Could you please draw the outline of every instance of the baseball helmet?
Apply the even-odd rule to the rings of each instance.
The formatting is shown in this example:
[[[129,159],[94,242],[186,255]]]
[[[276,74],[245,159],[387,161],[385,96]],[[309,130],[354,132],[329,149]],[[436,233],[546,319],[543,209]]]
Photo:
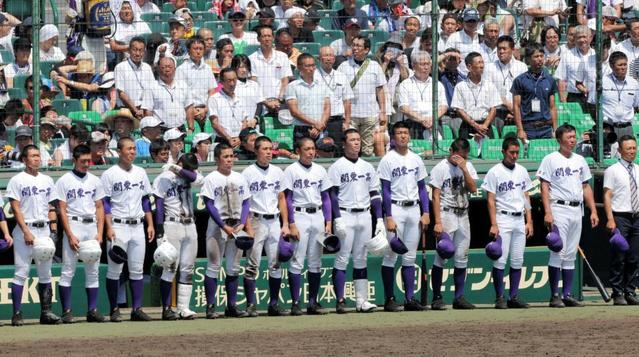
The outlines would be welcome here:
[[[253,245],[254,241],[253,237],[249,236],[245,231],[241,231],[234,234],[234,238],[236,247],[241,250],[245,251],[251,249]]]
[[[383,228],[378,234],[373,237],[364,243],[369,253],[378,256],[383,256],[389,248],[389,244],[386,232]]]
[[[36,237],[33,244],[33,258],[36,263],[41,263],[46,262],[52,259],[55,253],[55,245],[52,239],[48,236],[43,236],[39,237]]]
[[[108,255],[113,262],[117,264],[122,264],[127,261],[128,257],[127,253],[121,246],[117,244],[113,244],[111,248],[108,252]]]
[[[292,242],[295,238],[291,235],[285,235],[280,237],[278,244],[278,260],[281,262],[287,262],[293,257],[294,253],[295,247]]]
[[[558,228],[556,225],[553,225],[551,231],[547,234],[546,238],[546,242],[549,249],[554,252],[559,252],[561,251],[563,247],[563,243],[560,236]]]
[[[402,255],[408,252],[408,249],[403,242],[399,237],[399,236],[396,232],[392,239],[390,239],[389,244],[390,248],[393,252],[397,254]]]
[[[10,247],[9,243],[8,241],[4,239],[0,239],[0,252],[3,252],[9,249]]]
[[[494,240],[493,240],[486,245],[485,250],[487,256],[492,260],[498,260],[502,255],[502,240],[501,236],[497,235]]]
[[[79,247],[78,254],[80,259],[85,263],[91,264],[96,262],[100,260],[101,255],[102,251],[100,245],[98,241],[94,239],[89,239],[91,240],[86,240],[79,243]]]
[[[623,237],[618,229],[615,229],[612,233],[612,235],[609,241],[611,245],[611,247],[614,252],[621,253],[627,252],[629,249],[629,245],[625,237]]]
[[[455,247],[453,242],[450,237],[446,232],[441,232],[440,236],[436,246],[436,250],[439,256],[443,259],[448,259],[452,258],[455,252]]]
[[[155,263],[161,266],[166,269],[170,268],[177,261],[178,255],[177,249],[173,245],[167,241],[162,242],[156,249],[153,256]]]
[[[318,243],[324,247],[329,253],[335,253],[339,251],[341,247],[340,239],[336,235],[325,232],[323,235],[318,235],[316,239]]]

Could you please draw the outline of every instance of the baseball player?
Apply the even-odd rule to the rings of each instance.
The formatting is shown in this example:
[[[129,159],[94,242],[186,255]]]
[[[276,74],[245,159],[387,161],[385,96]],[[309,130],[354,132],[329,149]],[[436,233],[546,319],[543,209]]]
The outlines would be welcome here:
[[[551,292],[550,307],[580,307],[585,305],[571,296],[576,255],[582,229],[583,203],[590,209],[590,223],[593,228],[598,225],[599,220],[595,206],[592,190],[588,182],[592,177],[588,165],[583,157],[573,152],[577,142],[575,126],[564,124],[557,128],[555,137],[559,143],[559,150],[549,154],[544,157],[537,171],[537,176],[541,181],[541,194],[545,213],[544,222],[549,229],[554,225],[558,228],[563,247],[561,251],[557,253],[551,251],[548,266]],[[561,297],[558,286],[561,273],[563,284],[563,298]]]
[[[227,143],[220,143],[215,147],[214,154],[217,165],[217,169],[206,176],[200,194],[203,198],[210,216],[206,236],[206,243],[208,260],[205,281],[205,291],[207,302],[206,315],[207,319],[213,319],[217,317],[215,311],[215,295],[217,288],[217,280],[223,256],[226,260],[225,270],[226,276],[225,282],[227,303],[224,316],[231,317],[248,317],[247,312],[238,310],[236,304],[238,281],[242,251],[237,248],[233,240],[234,234],[245,229],[248,234],[253,236],[248,218],[250,207],[251,194],[245,178],[239,173],[232,170],[235,159],[233,149]]]
[[[103,201],[104,205],[108,250],[114,245],[118,245],[127,253],[128,261],[129,279],[132,301],[131,321],[151,321],[150,317],[141,309],[143,289],[143,266],[146,248],[144,226],[146,220],[147,227],[146,232],[150,243],[155,236],[149,197],[152,189],[145,170],[133,164],[136,156],[135,142],[131,138],[125,137],[118,140],[117,146],[119,157],[118,164],[113,166],[104,172],[101,177],[105,193]],[[120,276],[124,265],[116,263],[108,255],[108,266],[106,284],[106,288],[110,304],[110,322],[121,322],[122,318],[117,303]]]
[[[302,314],[299,304],[300,300],[301,276],[305,258],[308,257],[308,268],[309,300],[307,307],[307,315],[320,315],[326,313],[317,301],[321,277],[321,257],[323,246],[317,242],[318,235],[323,235],[331,232],[331,205],[329,191],[331,185],[326,170],[321,166],[313,162],[316,150],[314,141],[309,138],[300,138],[296,144],[296,150],[299,160],[286,168],[284,172],[284,185],[287,207],[287,212],[282,230],[283,234],[291,234],[299,239],[295,243],[294,255],[290,263],[288,274],[292,301],[290,315],[297,316]]]
[[[277,262],[277,250],[281,231],[279,218],[280,212],[286,210],[286,205],[283,186],[284,174],[280,168],[271,164],[273,145],[270,139],[265,136],[260,136],[255,141],[254,146],[257,157],[255,163],[245,169],[242,173],[247,182],[251,195],[250,209],[252,218],[251,224],[255,234],[255,240],[252,248],[247,252],[248,259],[244,277],[244,289],[247,300],[247,311],[250,317],[257,316],[255,293],[255,281],[259,275],[259,268],[263,247],[266,252],[269,270],[269,295],[268,316],[280,316],[286,313],[278,304],[279,293],[282,275],[282,271]]]
[[[95,240],[101,244],[103,235],[104,219],[103,201],[104,191],[102,183],[98,177],[88,172],[91,160],[91,149],[87,146],[82,144],[75,147],[72,154],[74,166],[73,170],[62,176],[56,183],[56,190],[59,198],[60,222],[64,230],[63,251],[63,265],[61,271],[61,277],[58,285],[62,307],[62,323],[74,323],[71,307],[71,285],[75,273],[81,241]],[[105,318],[97,311],[97,304],[99,285],[99,259],[94,262],[85,264],[85,285],[88,303],[87,322],[104,322]]]
[[[40,151],[35,145],[27,145],[22,148],[21,159],[25,166],[25,170],[17,174],[10,179],[7,188],[7,193],[17,224],[13,232],[15,271],[11,289],[11,294],[13,305],[12,326],[23,326],[21,307],[24,284],[29,276],[31,260],[35,258],[33,254],[35,240],[57,236],[57,219],[55,209],[53,205],[58,198],[54,183],[51,177],[38,172],[41,162]],[[60,318],[51,311],[52,296],[51,277],[51,268],[52,262],[50,258],[44,261],[36,261],[39,282],[37,288],[40,301],[41,312],[40,319],[40,324],[60,324]]]
[[[502,256],[493,263],[492,275],[496,296],[495,308],[499,309],[510,308],[528,308],[528,304],[517,297],[523,262],[526,239],[532,236],[533,230],[530,201],[528,191],[533,187],[526,168],[516,163],[520,150],[520,145],[517,139],[513,137],[507,137],[503,142],[502,147],[503,161],[488,170],[481,187],[487,192],[488,209],[491,225],[489,234],[493,237],[501,236],[502,242]],[[504,267],[510,254],[510,267],[509,274],[510,284],[509,301],[504,301]]]
[[[358,130],[350,128],[344,132],[344,150],[345,156],[336,161],[328,170],[328,175],[333,185],[331,192],[331,202],[334,232],[341,240],[341,247],[335,258],[332,276],[337,301],[336,306],[336,313],[346,313],[346,305],[344,299],[344,293],[346,278],[346,270],[350,256],[353,255],[353,282],[355,287],[356,305],[356,312],[373,312],[377,306],[368,302],[367,257],[367,252],[364,243],[371,238],[372,231],[371,208],[379,228],[383,228],[383,221],[379,183],[375,170],[371,164],[358,158],[362,142]]]
[[[414,297],[415,271],[414,264],[420,236],[420,223],[422,229],[426,229],[430,221],[429,214],[429,203],[425,180],[428,175],[420,157],[407,148],[410,141],[410,129],[406,122],[398,122],[393,125],[391,133],[395,146],[380,161],[377,172],[381,181],[383,206],[384,214],[386,218],[386,229],[400,238],[408,248],[408,252],[402,256],[402,265],[401,272],[405,295],[404,311],[421,311],[425,309]],[[394,268],[397,258],[397,254],[389,250],[384,257],[382,265],[382,278],[384,287],[385,301],[384,310],[391,312],[401,311],[401,307],[395,302],[394,291]]]
[[[160,281],[160,290],[163,309],[162,320],[174,320],[178,318],[187,320],[196,319],[196,313],[189,309],[192,292],[192,278],[194,270],[194,264],[198,247],[191,187],[201,185],[203,181],[203,176],[197,172],[198,166],[197,157],[192,152],[181,156],[178,160],[177,165],[167,164],[169,169],[157,176],[153,183],[153,191],[156,206],[155,219],[155,229],[158,246],[164,241],[171,243],[178,252],[178,261],[168,269],[164,269]],[[177,315],[171,308],[171,298],[172,282],[176,273],[176,264],[180,269],[177,290]]]
[[[445,231],[452,239],[455,247],[454,260],[454,278],[455,292],[453,304],[453,309],[472,309],[476,307],[464,298],[464,290],[468,257],[468,251],[470,243],[470,225],[468,213],[468,195],[477,191],[476,181],[478,177],[476,170],[468,158],[470,146],[468,140],[459,137],[450,145],[449,156],[441,161],[432,169],[430,185],[432,189],[433,205],[435,224],[433,228],[434,234],[438,237]],[[432,310],[445,310],[446,306],[442,299],[441,288],[444,266],[446,261],[436,254],[431,271],[431,281],[433,292],[433,298],[431,306]]]

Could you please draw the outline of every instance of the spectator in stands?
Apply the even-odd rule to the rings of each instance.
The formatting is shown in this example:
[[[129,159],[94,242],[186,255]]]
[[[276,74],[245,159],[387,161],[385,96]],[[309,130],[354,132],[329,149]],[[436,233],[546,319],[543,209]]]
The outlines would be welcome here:
[[[395,32],[403,29],[403,17],[406,16],[412,15],[412,11],[404,4],[404,0],[371,0],[370,4],[362,6],[362,11],[368,14],[369,21],[374,24],[374,27],[379,30],[389,32]]]
[[[10,98],[8,91],[7,83],[6,79],[4,75],[4,68],[7,66],[4,64],[0,64],[0,107],[3,107]]]
[[[294,130],[294,137],[295,141],[304,137],[309,137],[313,139],[319,138],[326,128],[331,112],[329,89],[322,83],[315,78],[316,65],[313,56],[307,53],[303,53],[298,58],[298,67],[300,74],[300,79],[292,81],[287,89],[286,96],[286,102],[293,118]]]
[[[14,27],[9,20],[4,14],[0,13],[0,48],[7,50],[13,55],[13,49],[12,42],[14,31]]]
[[[22,124],[32,127],[35,123],[33,117],[33,108],[32,103],[34,103],[34,81],[33,76],[30,76],[25,80],[24,87],[27,97],[21,101],[26,112],[22,117]],[[40,80],[40,93],[39,108],[43,108],[47,106],[51,105],[51,101],[44,97],[45,87]]]
[[[69,136],[67,140],[62,144],[57,147],[53,153],[54,166],[61,166],[63,160],[71,160],[72,158],[73,149],[78,145],[86,143],[89,139],[89,132],[83,124],[79,123],[72,126],[69,132]]]
[[[417,47],[409,48],[404,51],[406,56],[409,61],[409,68],[412,68],[412,55],[411,57],[413,51],[421,51],[429,53],[433,52],[432,51],[432,32],[431,28],[426,28],[422,33],[419,39],[419,46]],[[437,51],[442,52],[441,47]]]
[[[559,46],[560,32],[558,28],[554,26],[548,26],[543,29],[541,36],[541,43],[544,47],[545,59],[545,64],[553,75],[559,64],[561,57],[563,47]]]
[[[287,18],[285,14],[289,9],[296,8],[294,5],[294,0],[279,0],[279,5],[274,5],[270,7],[275,12],[275,18],[278,19],[279,23],[278,29],[285,28],[287,25],[286,20]]]
[[[356,19],[358,23],[360,28],[367,29],[373,29],[373,25],[368,19],[368,15],[362,10],[356,7],[358,1],[354,0],[341,0],[343,7],[342,9],[338,10],[332,18],[332,30],[342,30],[345,28],[345,24],[352,18]]]
[[[402,81],[406,79],[410,76],[408,64],[408,60],[403,50],[399,33],[394,33],[389,40],[380,47],[375,55],[375,60],[379,63],[386,78],[386,83],[384,87],[386,102],[387,115],[399,114],[395,107],[395,93],[397,85]]]
[[[276,50],[286,54],[289,60],[289,64],[292,69],[295,69],[297,66],[297,59],[302,52],[293,46],[294,41],[293,37],[290,33],[288,28],[284,28],[276,31],[275,46]]]
[[[306,11],[313,11],[320,10],[324,9],[324,2],[321,0],[296,0],[296,6],[300,7]]]
[[[189,8],[185,6],[185,8],[178,9],[174,11],[174,15],[179,17],[184,20],[185,26],[185,33],[184,38],[189,39],[195,36],[196,30],[194,24],[193,16]]]
[[[108,149],[109,138],[102,132],[98,131],[92,131],[90,137],[90,142],[89,144],[91,152],[91,165],[106,165],[109,163],[106,159],[113,157],[117,157],[117,153],[115,156],[108,156],[114,152]]]
[[[213,162],[214,160],[213,154],[213,150],[211,150],[212,139],[210,133],[198,133],[193,136],[192,143],[191,152],[195,154],[198,160],[198,163]]]
[[[492,82],[482,79],[484,68],[484,64],[482,56],[477,52],[472,52],[465,57],[465,63],[468,68],[468,79],[456,85],[453,96],[451,107],[456,110],[462,121],[459,131],[459,137],[466,139],[473,137],[478,142],[485,138],[493,138],[492,126],[496,113],[496,109],[501,103],[498,91]]]
[[[263,92],[266,97],[264,103],[266,111],[271,114],[275,114],[279,111],[280,105],[289,82],[289,77],[292,77],[292,71],[286,54],[273,48],[273,30],[268,27],[259,27],[257,30],[260,47],[257,51],[249,56],[251,63],[252,73],[261,85]]]
[[[499,133],[502,134],[502,129],[505,124],[512,124],[514,119],[512,97],[511,91],[513,80],[521,74],[527,71],[528,67],[523,63],[513,58],[513,54],[515,43],[513,39],[509,36],[500,36],[497,42],[497,53],[498,59],[492,62],[486,64],[486,66],[484,78],[492,82],[497,89],[502,102],[497,108],[495,123]]]
[[[591,19],[596,18],[597,2],[596,0],[576,0],[576,16],[577,22],[581,25],[587,25],[590,18]],[[624,1],[622,0],[602,0],[602,8],[607,6],[609,6],[614,12],[614,16],[621,18]],[[602,10],[602,18],[604,14],[603,8]]]
[[[225,39],[221,39],[216,42],[216,61],[213,62],[212,71],[217,76],[222,68],[229,68],[234,52],[234,47],[232,41],[227,38]]]
[[[23,117],[25,114],[24,106],[21,99],[10,99],[5,105],[5,115],[3,123],[6,128],[15,128],[23,125]]]
[[[151,13],[160,13],[161,11],[156,4],[149,0],[136,0],[137,3],[140,8],[142,14]]]
[[[53,152],[54,149],[53,144],[51,141],[57,129],[54,118],[47,116],[45,112],[41,113],[40,122],[39,140],[38,147],[44,148],[48,152]]]
[[[164,123],[155,117],[149,116],[143,118],[140,122],[141,137],[135,141],[136,149],[136,153],[137,157],[143,157],[150,156],[150,148],[151,142],[158,139],[162,137],[162,127]]]
[[[11,168],[18,169],[23,168],[24,164],[21,160],[19,155],[25,146],[34,144],[33,139],[33,132],[31,128],[23,125],[16,128],[15,135],[15,146],[11,152],[6,157],[10,157],[9,163]],[[42,146],[39,147],[41,158],[41,167],[53,166],[53,161],[48,151]]]
[[[639,79],[639,61],[637,61],[639,54],[639,18],[632,18],[626,21],[626,31],[629,37],[612,48],[612,52],[620,51],[626,54],[628,61],[629,73],[635,80]]]
[[[336,56],[348,57],[352,56],[352,47],[353,39],[360,35],[360,24],[356,18],[351,18],[343,22],[343,26],[344,38],[337,39],[333,41],[330,45],[334,52]]]
[[[592,39],[591,31],[586,25],[578,25],[575,30],[575,37],[576,47],[562,55],[555,75],[559,80],[560,102],[575,102],[579,103],[584,111],[586,110],[586,102],[589,90],[594,90],[594,88],[586,88],[585,83],[582,87],[577,85],[577,78],[581,70],[591,71],[596,71],[595,67],[590,68],[589,64],[587,60],[588,56],[595,54],[595,51],[589,46]]]
[[[129,58],[116,66],[114,71],[115,85],[118,95],[117,107],[126,107],[138,120],[145,116],[147,116],[151,109],[148,104],[150,93],[147,93],[151,88],[155,81],[152,69],[150,65],[142,61],[145,54],[145,40],[141,37],[134,37],[130,40],[129,47]]]
[[[65,56],[61,49],[57,46],[58,38],[59,34],[57,26],[52,24],[47,24],[41,27],[39,34],[40,50],[40,61],[54,61],[59,62],[64,60]]]
[[[257,12],[258,24],[258,25],[251,30],[257,32],[257,27],[264,26],[270,27],[270,28],[274,29],[275,25],[275,14],[273,10],[269,7],[263,7]]]
[[[32,75],[32,67],[29,61],[31,53],[31,45],[29,41],[23,38],[18,38],[13,43],[13,50],[15,58],[14,63],[7,65],[4,69],[4,75],[7,82],[7,88],[13,88],[13,78],[18,75]]]
[[[486,64],[490,63],[494,63],[498,59],[497,48],[497,42],[500,33],[500,29],[498,21],[494,18],[489,18],[484,22],[483,31],[483,40],[480,45],[481,50],[480,54],[481,54]]]
[[[188,3],[187,0],[169,0],[169,2],[173,3],[175,10],[173,11],[180,9],[188,7]]]
[[[253,128],[245,128],[240,132],[239,137],[241,143],[240,146],[236,152],[236,156],[238,160],[255,160],[256,158],[255,149],[254,145],[255,141],[258,136],[258,132]]]
[[[99,84],[101,79],[100,75],[95,73],[94,62],[90,53],[83,51],[77,56],[81,58],[88,58],[78,60],[77,64],[57,67],[56,71],[52,71],[51,79],[57,81],[65,96],[65,98],[89,100],[95,96],[99,89]]]
[[[115,7],[111,9],[116,14],[115,21],[112,25],[112,29],[113,37],[110,38],[109,43],[111,52],[122,54],[130,50],[129,46],[132,39],[147,33],[152,33],[147,23],[141,20],[140,15],[140,9],[136,2],[131,0],[123,0],[120,4],[119,8]]]
[[[219,39],[223,39],[227,38],[231,40],[236,53],[243,53],[247,45],[258,45],[257,37],[256,33],[249,31],[244,31],[247,21],[246,15],[242,12],[238,11],[229,15],[229,20],[231,23],[231,32],[220,36]]]
[[[418,16],[412,15],[413,16],[406,17],[404,21],[404,26],[403,26],[405,30],[401,40],[401,44],[405,50],[413,48],[419,47],[420,43],[420,38],[417,37],[417,32],[421,29],[421,24]]]
[[[130,137],[133,130],[139,128],[139,119],[133,116],[130,110],[126,108],[122,108],[115,112],[108,113],[103,120],[103,121],[113,133],[112,137],[109,143],[109,148],[115,149],[120,138],[126,137]]]
[[[455,48],[460,51],[461,58],[465,59],[467,55],[473,52],[477,52],[481,54],[482,50],[479,41],[479,36],[477,32],[479,21],[479,15],[476,9],[472,8],[467,8],[462,12],[463,26],[462,30],[456,32],[449,37],[448,44],[451,47]],[[468,67],[464,63],[460,63],[458,71],[466,75]]]
[[[314,76],[316,81],[322,83],[329,89],[331,109],[330,116],[326,129],[328,136],[332,138],[338,149],[337,155],[340,156],[342,151],[343,136],[343,132],[349,128],[351,124],[351,105],[354,95],[348,79],[342,72],[333,69],[335,62],[335,55],[333,50],[330,46],[320,47],[319,56],[319,60],[320,66],[316,71]]]
[[[514,121],[517,128],[517,137],[524,141],[534,139],[551,138],[557,126],[557,112],[555,104],[555,97],[558,93],[557,85],[552,77],[544,68],[544,52],[542,46],[538,44],[533,44],[526,47],[525,57],[529,67],[528,71],[515,78],[512,86]]]
[[[167,130],[164,134],[163,139],[169,144],[169,155],[167,163],[175,164],[183,153],[184,147],[184,139],[186,135],[182,132],[176,128]]]
[[[410,78],[400,83],[397,92],[399,110],[403,115],[403,119],[407,121],[410,128],[411,138],[416,139],[432,140],[433,126],[435,126],[439,132],[439,119],[446,113],[448,106],[443,85],[437,81],[438,91],[437,103],[438,105],[437,118],[433,117],[432,105],[433,101],[432,92],[432,88],[433,84],[430,75],[432,67],[432,61],[429,53],[421,51],[412,51],[413,74]]]
[[[176,62],[174,58],[170,57],[165,57],[160,60],[158,67],[158,80],[151,88],[153,103],[153,115],[158,122],[162,122],[165,128],[178,128],[184,131],[184,124],[187,123],[190,130],[194,129],[194,116],[192,107],[193,101],[191,97],[191,91],[187,84],[181,80],[175,79],[176,67]],[[151,138],[148,142],[152,141],[155,138]],[[137,155],[141,155],[139,151]]]
[[[212,62],[216,60],[215,40],[213,30],[203,27],[197,31],[197,36],[201,38],[205,45],[203,57],[202,59],[206,62]]]
[[[578,86],[585,86],[585,88],[596,88],[596,81],[597,75],[596,71],[588,69],[596,68],[598,54],[592,55],[587,58],[587,65],[580,67],[581,71],[577,78]],[[611,42],[609,38],[604,38],[602,42],[602,51],[600,59],[601,63],[601,78],[612,75],[612,70],[608,60],[609,58]],[[588,96],[586,106],[587,110],[586,113],[591,115],[591,118],[596,118],[597,116],[595,103],[597,95],[597,91],[595,90],[588,91]]]
[[[353,40],[353,56],[339,66],[338,70],[345,74],[350,83],[355,97],[352,102],[351,125],[360,132],[362,140],[362,156],[373,156],[373,138],[377,125],[383,130],[387,124],[386,98],[384,92],[384,87],[386,80],[383,70],[377,62],[366,59],[370,49],[370,39],[359,36]]]
[[[304,20],[305,10],[295,7],[287,10],[285,16],[286,21],[288,30],[292,37],[294,43],[305,42],[303,43],[315,42],[312,32],[304,29]]]
[[[55,122],[56,126],[56,132],[53,137],[55,139],[68,139],[70,130],[72,126],[72,122],[71,119],[63,115],[57,116],[56,112]]]
[[[325,31],[326,29],[319,25],[321,20],[319,13],[315,10],[308,10],[304,16],[303,28],[313,34],[314,31]]]
[[[446,13],[450,13],[455,15],[458,16],[462,15],[463,11],[467,8],[467,2],[464,0],[451,0],[446,3],[441,9],[442,12]]]
[[[255,119],[249,117],[249,114],[245,112],[245,108],[242,104],[241,100],[236,96],[235,91],[237,83],[237,74],[235,70],[231,68],[225,68],[220,73],[220,81],[222,85],[222,89],[211,97],[208,101],[209,118],[215,131],[216,135],[215,141],[218,143],[225,143],[236,149],[240,145],[239,134],[242,129],[255,126]]]
[[[617,32],[622,33],[625,31],[626,27],[623,22],[619,22],[620,16],[616,10],[611,6],[607,5],[602,8],[602,30],[605,37],[610,39],[613,45],[617,45],[618,39]],[[591,28],[596,28],[596,19],[589,19],[588,24]]]
[[[190,91],[191,98],[190,103],[182,103],[184,104],[193,104],[192,110],[188,112],[186,119],[189,126],[188,130],[194,130],[194,121],[197,121],[202,126],[207,117],[207,111],[206,104],[209,97],[214,94],[218,85],[212,69],[203,60],[203,56],[205,45],[201,38],[195,37],[187,41],[187,47],[189,56],[176,70],[175,80],[185,82]],[[171,121],[165,118],[159,118],[166,123]],[[218,50],[218,53],[223,52]]]
[[[156,66],[161,58],[167,56],[171,56],[177,59],[184,59],[188,57],[188,52],[186,46],[185,47],[186,24],[185,20],[179,16],[175,15],[172,15],[169,20],[170,42],[159,45],[156,50],[153,62]]]
[[[213,0],[213,7],[209,10],[216,14],[219,20],[224,20],[227,14],[229,14],[242,10],[236,0]]]
[[[115,83],[114,76],[114,72],[107,72],[102,76],[100,81],[98,85],[98,90],[95,94],[95,98],[91,106],[91,110],[102,114],[106,112],[115,108],[117,101],[117,92],[114,85]]]
[[[154,163],[167,163],[170,155],[169,145],[162,137],[152,142],[150,146],[150,154],[152,159]]]
[[[265,99],[261,85],[256,81],[251,78],[251,64],[250,59],[245,54],[234,56],[230,67],[235,70],[238,77],[238,81],[236,86],[235,93],[244,108],[244,112],[251,118],[261,115],[262,108],[261,103],[263,103]]]
[[[438,50],[443,51],[454,46],[450,41],[452,35],[457,32],[460,28],[460,24],[458,15],[454,13],[447,13],[443,15],[440,27],[442,28],[439,35],[438,46]]]
[[[524,29],[530,33],[529,41],[540,42],[539,39],[540,33],[542,28],[547,25],[552,26],[557,26],[570,14],[565,10],[571,10],[567,6],[565,0],[554,0],[550,1],[544,0],[523,0],[522,5],[523,11],[525,15],[524,20]]]

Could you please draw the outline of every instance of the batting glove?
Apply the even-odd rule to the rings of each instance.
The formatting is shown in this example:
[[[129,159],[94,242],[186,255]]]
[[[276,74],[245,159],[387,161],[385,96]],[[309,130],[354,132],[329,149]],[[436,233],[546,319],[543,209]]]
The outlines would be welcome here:
[[[376,221],[376,228],[374,233],[374,237],[375,236],[382,234],[386,235],[385,234],[386,231],[384,221],[382,218],[378,218]]]

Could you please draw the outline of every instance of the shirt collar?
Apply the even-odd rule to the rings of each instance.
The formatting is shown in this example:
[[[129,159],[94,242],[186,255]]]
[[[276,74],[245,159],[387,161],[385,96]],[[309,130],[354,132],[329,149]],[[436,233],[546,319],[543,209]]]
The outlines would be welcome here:
[[[129,63],[132,69],[137,70],[141,70],[142,64],[144,62],[142,62],[138,65],[137,65],[132,61],[130,57],[127,60]]]

